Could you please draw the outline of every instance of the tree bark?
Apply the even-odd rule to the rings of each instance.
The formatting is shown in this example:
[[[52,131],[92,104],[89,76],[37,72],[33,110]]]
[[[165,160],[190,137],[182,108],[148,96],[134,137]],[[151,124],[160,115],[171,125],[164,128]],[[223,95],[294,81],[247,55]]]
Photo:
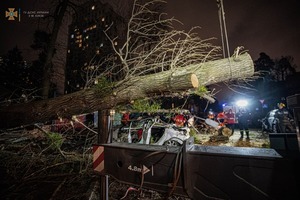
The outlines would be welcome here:
[[[105,96],[101,96],[95,90],[91,89],[84,90],[55,98],[22,104],[18,104],[0,107],[0,128],[8,128],[40,122],[44,122],[61,117],[71,118],[72,115],[93,112],[97,110],[103,110],[113,108],[114,106],[130,102],[136,99],[172,92],[184,91],[201,85],[205,86],[220,82],[239,79],[245,79],[254,75],[254,64],[249,54],[245,53],[246,54],[240,55],[235,59],[229,58],[178,68],[173,70],[133,78],[125,84],[117,88],[114,88],[112,93]]]
[[[52,59],[54,55],[55,49],[55,45],[57,38],[58,33],[62,23],[64,15],[67,9],[69,0],[65,0],[57,6],[56,11],[54,17],[54,23],[53,28],[51,34],[51,36],[46,53],[46,58],[43,69],[43,74],[42,91],[42,95],[43,99],[48,99],[51,85],[51,79],[52,63]]]

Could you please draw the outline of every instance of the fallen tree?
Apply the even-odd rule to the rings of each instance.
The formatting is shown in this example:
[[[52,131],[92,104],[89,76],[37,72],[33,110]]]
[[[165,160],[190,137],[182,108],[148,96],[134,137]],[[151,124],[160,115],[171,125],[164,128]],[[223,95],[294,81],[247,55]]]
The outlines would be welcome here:
[[[217,60],[204,63],[196,64],[174,70],[164,71],[159,73],[135,77],[127,82],[115,88],[112,86],[106,94],[101,93],[102,90],[106,90],[108,88],[102,88],[98,89],[94,88],[87,89],[66,95],[51,99],[19,104],[0,107],[0,119],[1,123],[0,128],[7,128],[31,124],[39,122],[43,122],[61,117],[65,117],[69,118],[73,115],[92,112],[99,110],[111,109],[117,105],[124,104],[136,99],[162,95],[166,93],[182,91],[195,88],[199,86],[205,86],[224,81],[245,79],[254,75],[254,67],[252,59],[247,52],[234,58]]]
[[[167,3],[162,0],[152,0],[144,4],[138,1],[134,0],[132,10],[128,9],[128,16],[124,16],[126,23],[126,28],[121,30],[120,34],[111,34],[109,30],[113,29],[114,23],[104,25],[104,33],[111,44],[111,53],[98,59],[96,55],[90,62],[79,71],[85,75],[84,89],[70,94],[51,99],[18,104],[8,104],[0,107],[0,128],[18,127],[40,122],[44,122],[60,118],[70,118],[75,115],[97,111],[103,111],[113,108],[118,105],[129,103],[136,99],[159,97],[176,93],[186,94],[186,91],[201,88],[212,84],[234,80],[240,80],[245,81],[254,74],[254,67],[252,59],[248,53],[241,54],[240,49],[236,50],[233,57],[218,60],[220,48],[209,43],[209,39],[200,38],[193,27],[189,32],[177,30],[173,27],[173,23],[178,21],[173,18],[169,19],[160,10],[162,4]],[[202,97],[209,99],[210,95],[206,93]],[[77,83],[71,87],[76,87]]]

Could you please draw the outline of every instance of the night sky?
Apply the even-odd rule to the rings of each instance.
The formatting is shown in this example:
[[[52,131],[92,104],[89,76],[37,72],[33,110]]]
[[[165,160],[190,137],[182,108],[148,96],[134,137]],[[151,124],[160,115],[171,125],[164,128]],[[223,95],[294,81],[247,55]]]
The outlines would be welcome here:
[[[32,44],[34,31],[39,28],[39,21],[42,18],[30,18],[27,14],[23,14],[24,11],[48,11],[51,9],[47,5],[47,0],[7,0],[3,1],[0,1],[0,13],[1,11],[0,18],[0,44],[1,42],[0,51],[0,55],[6,54],[8,50],[10,50],[16,46],[21,50],[23,54],[24,60],[30,60],[35,59],[36,53],[31,50],[30,45]],[[19,22],[19,17],[12,21],[7,20],[5,15],[9,8],[15,8],[16,12],[20,9],[22,14]]]
[[[299,0],[223,0],[226,24],[229,42],[230,52],[232,53],[237,46],[244,46],[255,61],[259,57],[259,53],[264,52],[273,59],[283,56],[293,56],[298,67],[298,72],[300,67],[300,5]],[[216,44],[221,45],[221,36],[217,4],[215,0],[172,0],[169,4],[168,14],[173,15],[184,23],[186,27],[201,26],[200,35],[205,38],[216,37]]]
[[[264,52],[274,60],[283,56],[291,56],[295,58],[294,63],[298,65],[298,72],[300,67],[300,4],[298,0],[228,0],[223,0],[224,4],[226,25],[227,29],[231,55],[237,46],[244,46],[255,61],[259,57],[259,52]],[[1,35],[0,40],[1,44],[0,49],[0,55],[4,54],[10,49],[17,45],[23,51],[23,55],[26,59],[30,60],[34,58],[30,47],[33,37],[33,32],[38,26],[38,20],[22,15],[21,21],[8,21],[5,17],[5,12],[8,7],[21,8],[21,12],[31,10],[37,10],[48,11],[51,9],[46,5],[47,0],[0,0],[0,7],[1,14],[0,19],[1,26],[0,31]],[[217,38],[211,42],[217,45],[221,45],[220,26],[218,16],[218,9],[216,0],[168,0],[167,12],[170,17],[173,16],[185,24],[177,28],[189,30],[193,26],[200,26],[199,35],[204,39],[213,37]]]

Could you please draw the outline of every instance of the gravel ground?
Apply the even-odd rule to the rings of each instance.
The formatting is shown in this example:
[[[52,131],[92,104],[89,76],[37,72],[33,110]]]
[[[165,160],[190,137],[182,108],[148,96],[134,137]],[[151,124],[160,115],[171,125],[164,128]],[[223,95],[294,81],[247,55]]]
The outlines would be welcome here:
[[[248,141],[245,137],[241,139],[239,130],[235,130],[233,135],[228,138],[229,139],[224,141],[214,142],[210,141],[210,137],[213,135],[205,134],[197,134],[197,136],[196,136],[201,142],[200,144],[204,145],[221,146],[227,146],[246,147],[251,147],[266,148],[270,147],[270,144],[268,135],[261,132],[255,129],[251,129],[249,134],[250,138]]]

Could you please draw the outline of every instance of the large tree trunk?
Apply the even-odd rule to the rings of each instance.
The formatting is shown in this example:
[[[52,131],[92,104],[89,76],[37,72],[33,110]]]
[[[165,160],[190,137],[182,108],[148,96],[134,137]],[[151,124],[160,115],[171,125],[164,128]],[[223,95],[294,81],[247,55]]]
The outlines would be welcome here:
[[[54,23],[53,28],[51,34],[51,36],[46,53],[46,58],[43,69],[43,74],[42,91],[42,95],[43,99],[48,99],[49,94],[51,86],[51,79],[52,63],[52,59],[54,55],[55,49],[55,45],[57,38],[58,33],[62,23],[65,12],[66,12],[69,0],[65,0],[57,6],[56,11],[54,15]]]
[[[149,75],[137,77],[133,78],[124,85],[113,90],[112,94],[104,96],[98,95],[97,90],[89,89],[80,91],[70,94],[47,100],[43,100],[24,104],[18,104],[0,108],[0,119],[1,123],[0,128],[5,128],[31,124],[39,122],[43,122],[60,117],[70,117],[77,114],[93,112],[97,110],[102,110],[109,109],[117,105],[126,103],[136,99],[157,95],[165,93],[182,91],[196,87],[199,85],[205,86],[220,82],[250,77],[254,74],[254,66],[250,54],[239,55],[236,59],[223,59],[184,67]]]

